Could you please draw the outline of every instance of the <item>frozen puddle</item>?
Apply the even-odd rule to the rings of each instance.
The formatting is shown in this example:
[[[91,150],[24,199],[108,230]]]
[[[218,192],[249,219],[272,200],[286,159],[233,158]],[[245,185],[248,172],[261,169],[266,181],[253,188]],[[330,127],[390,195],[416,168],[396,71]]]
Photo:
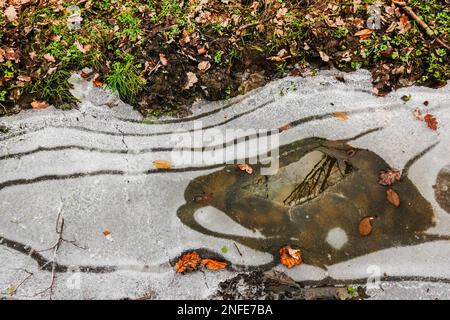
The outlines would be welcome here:
[[[82,102],[77,110],[63,112],[51,108],[41,111],[29,111],[0,120],[8,130],[0,135],[0,259],[0,290],[17,285],[28,275],[24,270],[35,273],[17,291],[17,298],[31,297],[50,286],[53,251],[38,251],[51,248],[58,238],[54,225],[59,213],[64,219],[64,239],[77,243],[63,242],[57,254],[55,297],[80,299],[136,297],[151,293],[154,298],[204,298],[216,291],[218,283],[234,276],[238,272],[260,268],[282,270],[295,279],[315,282],[326,278],[346,282],[386,274],[386,280],[450,281],[450,218],[449,214],[450,94],[449,86],[436,90],[417,87],[402,89],[382,99],[371,95],[371,77],[366,71],[346,75],[346,83],[337,82],[332,71],[309,78],[288,78],[274,82],[245,96],[227,102],[209,103],[196,107],[192,116],[184,119],[169,119],[153,123],[142,123],[140,115],[107,93],[76,77],[74,92]],[[250,175],[235,166],[206,160],[202,164],[178,162],[172,158],[177,151],[195,157],[205,151],[202,145],[193,144],[188,139],[174,140],[174,135],[210,136],[233,129],[241,129],[240,137],[249,138],[214,142],[230,162],[237,157],[232,146],[248,141],[260,141],[262,136],[249,133],[248,129],[268,130],[275,130],[281,144],[278,172],[270,176],[261,175],[259,165],[254,166],[255,172]],[[176,275],[171,264],[185,250],[198,250],[227,260],[233,265],[229,270],[183,275]],[[394,186],[402,200],[400,208],[395,208],[386,201],[386,188],[377,184],[378,172],[389,167],[403,170],[403,180]],[[278,264],[277,249],[287,243],[301,247],[306,263],[288,271]],[[416,108],[434,113],[439,123],[438,132],[432,130],[413,116]],[[377,216],[371,236],[363,238],[358,234],[358,221],[365,216]],[[152,165],[155,160],[170,161],[174,167],[170,170],[159,170]],[[346,112],[349,120],[343,121],[334,112]],[[405,104],[400,97],[411,93],[412,99]],[[253,150],[255,157],[262,149]],[[37,297],[47,298],[47,292]]]

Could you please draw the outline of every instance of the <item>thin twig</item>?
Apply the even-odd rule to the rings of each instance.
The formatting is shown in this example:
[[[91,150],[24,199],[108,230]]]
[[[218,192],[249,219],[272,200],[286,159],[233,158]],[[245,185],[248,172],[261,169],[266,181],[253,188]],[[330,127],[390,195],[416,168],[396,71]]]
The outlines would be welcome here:
[[[408,6],[406,2],[400,1],[392,0],[392,3],[399,6],[400,7],[413,19],[417,22],[420,27],[424,30],[426,34],[432,38],[438,43],[445,48],[450,51],[450,45],[435,35],[434,31],[414,12],[412,8]]]
[[[33,273],[25,269],[18,269],[27,273],[28,275],[16,286],[14,288],[11,294],[11,295],[15,295],[16,294],[18,289],[32,276],[34,275]]]
[[[242,257],[242,254],[236,243],[235,242],[233,243],[238,252],[241,257]]]
[[[53,295],[56,278],[56,272],[55,274],[57,263],[57,253],[61,246],[64,242],[69,243],[79,248],[86,249],[76,244],[76,240],[66,240],[63,236],[65,221],[62,215],[64,205],[65,204],[61,203],[61,207],[59,208],[55,227],[55,231],[58,237],[54,245],[47,249],[42,250],[38,252],[41,252],[53,250],[53,256],[51,260],[40,268],[45,268],[47,264],[51,263],[52,268],[51,269],[51,281],[49,287],[35,294],[36,295],[40,295],[49,292],[49,299],[51,300]]]

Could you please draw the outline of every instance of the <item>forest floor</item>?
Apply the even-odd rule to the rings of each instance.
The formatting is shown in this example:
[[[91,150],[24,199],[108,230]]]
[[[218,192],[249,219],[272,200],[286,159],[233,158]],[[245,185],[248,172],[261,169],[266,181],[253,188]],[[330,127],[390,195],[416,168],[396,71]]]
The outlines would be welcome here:
[[[0,0],[0,116],[13,114],[28,108],[42,109],[52,104],[61,109],[71,108],[76,101],[70,92],[69,76],[71,72],[79,72],[98,86],[106,86],[118,93],[122,100],[135,106],[146,118],[153,119],[163,115],[186,116],[194,101],[227,99],[261,86],[274,79],[288,75],[305,76],[313,74],[319,69],[335,67],[345,72],[365,67],[373,74],[373,92],[377,95],[384,95],[396,88],[416,84],[438,87],[445,85],[450,76],[450,59],[448,53],[450,38],[450,0],[411,0],[407,2],[360,0],[349,1],[237,0],[149,0],[125,1],[109,0],[91,1],[81,0],[61,1]]]

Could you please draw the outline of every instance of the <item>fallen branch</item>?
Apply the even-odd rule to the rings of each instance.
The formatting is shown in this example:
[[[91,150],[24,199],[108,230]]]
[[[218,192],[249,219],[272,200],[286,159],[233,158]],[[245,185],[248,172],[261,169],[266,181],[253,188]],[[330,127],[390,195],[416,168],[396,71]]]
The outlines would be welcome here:
[[[402,8],[412,19],[416,21],[419,26],[426,32],[426,34],[432,38],[438,43],[445,48],[450,51],[450,45],[441,39],[435,36],[435,34],[431,28],[414,12],[412,8],[408,6],[406,2],[400,1],[392,0],[392,3]]]
[[[62,203],[57,216],[55,230],[58,237],[54,245],[47,249],[41,251],[40,252],[53,250],[53,255],[52,260],[47,263],[51,263],[51,281],[49,287],[35,294],[40,295],[49,292],[49,298],[51,301],[53,294],[56,277],[56,270],[58,265],[56,260],[58,251],[61,245],[65,242],[69,243],[79,248],[86,249],[76,244],[74,239],[73,241],[67,240],[63,237],[65,219],[62,217],[63,203]],[[45,264],[42,268],[46,266]]]

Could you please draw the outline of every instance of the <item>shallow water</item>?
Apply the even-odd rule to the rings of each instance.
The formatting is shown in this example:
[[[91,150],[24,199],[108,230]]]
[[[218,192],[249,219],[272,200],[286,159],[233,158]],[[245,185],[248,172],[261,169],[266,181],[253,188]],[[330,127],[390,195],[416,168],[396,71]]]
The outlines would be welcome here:
[[[406,175],[392,187],[401,197],[401,204],[398,209],[387,201],[385,192],[388,188],[378,184],[378,175],[380,171],[389,168],[388,164],[380,157],[371,151],[353,148],[345,141],[334,141],[312,138],[291,143],[280,150],[280,168],[275,176],[263,176],[259,174],[259,166],[254,166],[255,171],[251,176],[232,165],[211,174],[197,178],[190,183],[185,192],[186,203],[178,211],[178,215],[185,225],[205,234],[230,239],[260,251],[267,252],[277,256],[280,247],[287,244],[301,248],[305,263],[320,266],[329,265],[390,247],[411,245],[437,239],[426,235],[425,231],[434,225],[435,215],[431,205],[423,197]],[[209,230],[197,223],[193,215],[200,208],[210,206],[217,208],[243,227],[263,234],[263,239],[230,235],[224,230],[220,233]],[[359,221],[368,216],[374,217],[372,233],[367,238],[360,235],[358,229]]]

